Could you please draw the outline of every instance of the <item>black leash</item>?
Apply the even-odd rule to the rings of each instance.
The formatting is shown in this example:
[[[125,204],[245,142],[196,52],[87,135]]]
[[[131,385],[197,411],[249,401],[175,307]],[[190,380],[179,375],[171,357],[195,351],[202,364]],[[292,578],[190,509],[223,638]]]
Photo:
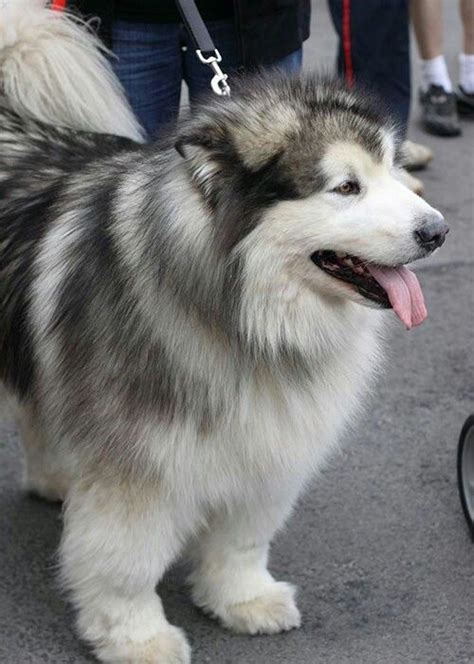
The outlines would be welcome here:
[[[194,0],[176,0],[176,3],[185,25],[194,43],[196,50],[196,54],[201,63],[210,66],[214,73],[211,83],[212,90],[219,96],[230,96],[230,87],[227,81],[228,76],[222,72],[219,64],[223,59],[215,46],[204,22],[195,4]]]

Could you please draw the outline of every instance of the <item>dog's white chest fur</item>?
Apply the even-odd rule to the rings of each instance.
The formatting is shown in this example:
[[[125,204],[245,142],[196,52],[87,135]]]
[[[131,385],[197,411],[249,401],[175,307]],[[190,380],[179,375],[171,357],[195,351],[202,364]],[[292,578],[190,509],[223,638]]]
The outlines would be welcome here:
[[[357,412],[362,398],[371,384],[378,357],[378,332],[383,314],[355,306],[358,335],[351,334],[341,337],[335,320],[333,342],[319,358],[314,358],[311,379],[295,382],[263,373],[252,375],[233,392],[229,390],[225,397],[225,408],[214,424],[197,432],[194,423],[175,425],[164,432],[160,426],[149,440],[149,452],[157,472],[172,492],[189,497],[191,502],[202,502],[209,504],[239,500],[252,494],[285,492],[286,487],[297,492],[325,458],[345,426]],[[221,372],[225,379],[224,391],[230,383],[228,369]]]

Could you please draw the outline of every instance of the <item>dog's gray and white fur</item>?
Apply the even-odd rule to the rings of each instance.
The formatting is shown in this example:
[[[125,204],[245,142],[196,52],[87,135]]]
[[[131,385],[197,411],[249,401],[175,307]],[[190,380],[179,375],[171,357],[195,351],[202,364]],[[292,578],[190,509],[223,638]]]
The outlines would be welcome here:
[[[194,602],[235,632],[275,633],[301,624],[292,585],[274,579],[267,569],[269,542],[288,516],[299,494],[360,408],[378,363],[381,331],[388,316],[351,286],[325,273],[309,259],[316,250],[347,252],[384,265],[400,265],[426,254],[413,234],[434,211],[394,178],[395,131],[374,102],[336,83],[321,80],[255,77],[234,86],[232,98],[206,102],[178,131],[160,145],[140,145],[140,134],[116,86],[114,116],[100,117],[100,108],[108,103],[109,88],[99,86],[75,123],[74,106],[69,106],[61,128],[42,105],[39,110],[4,91],[0,120],[0,378],[17,403],[18,419],[27,458],[27,488],[49,499],[65,499],[64,532],[60,549],[63,582],[78,613],[78,631],[103,662],[182,664],[190,661],[190,650],[182,631],[168,623],[154,585],[186,546],[195,565],[190,580]],[[69,18],[52,16],[38,3],[35,23],[12,11],[7,28],[0,23],[0,76],[23,79],[20,46],[40,49],[42,67],[48,67],[48,50],[62,43]],[[83,54],[80,78],[73,60],[53,60],[64,71],[54,80],[99,80],[107,67],[101,56]],[[339,186],[352,177],[360,183],[360,194],[352,195]],[[57,83],[55,109],[66,107],[63,88]],[[41,85],[42,72],[33,73],[36,87]],[[36,37],[49,30],[47,41]]]

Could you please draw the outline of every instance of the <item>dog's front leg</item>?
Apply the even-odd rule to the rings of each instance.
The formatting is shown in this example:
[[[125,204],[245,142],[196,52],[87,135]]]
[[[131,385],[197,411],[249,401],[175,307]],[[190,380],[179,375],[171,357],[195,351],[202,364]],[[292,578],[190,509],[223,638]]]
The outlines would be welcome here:
[[[190,649],[182,631],[168,623],[155,587],[165,570],[179,553],[183,539],[192,528],[192,516],[189,509],[184,516],[156,487],[135,486],[129,481],[104,484],[103,480],[99,483],[94,481],[73,487],[66,504],[64,533],[60,549],[63,583],[70,593],[78,614],[77,624],[80,635],[90,643],[99,659],[104,662],[134,664],[188,664],[190,660]]]
[[[244,504],[229,510],[213,519],[209,527],[200,537],[195,551],[196,565],[190,577],[194,602],[204,610],[220,620],[225,627],[240,633],[276,633],[300,626],[300,615],[295,603],[295,589],[291,584],[276,581],[267,569],[269,542],[291,510],[292,500],[287,498],[284,502],[275,502]]]

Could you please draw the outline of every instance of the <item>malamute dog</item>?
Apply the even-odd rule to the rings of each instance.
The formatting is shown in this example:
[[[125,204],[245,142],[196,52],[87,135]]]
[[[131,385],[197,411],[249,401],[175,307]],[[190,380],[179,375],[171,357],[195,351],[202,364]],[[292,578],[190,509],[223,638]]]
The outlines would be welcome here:
[[[45,9],[41,1],[7,5],[0,17],[0,378],[15,403],[27,461],[27,488],[49,499],[64,499],[64,532],[60,549],[62,580],[77,611],[79,632],[103,662],[182,664],[190,661],[190,650],[182,630],[169,624],[154,586],[185,547],[194,563],[190,579],[193,601],[229,629],[243,633],[276,633],[300,625],[293,585],[273,578],[267,569],[269,543],[290,513],[300,493],[359,409],[377,367],[385,323],[396,313],[407,327],[420,324],[427,315],[417,277],[403,265],[426,256],[443,243],[447,227],[440,213],[399,183],[395,175],[397,141],[394,126],[374,101],[337,83],[309,78],[256,77],[234,84],[232,98],[208,101],[163,142],[147,145],[92,35],[72,19]]]

